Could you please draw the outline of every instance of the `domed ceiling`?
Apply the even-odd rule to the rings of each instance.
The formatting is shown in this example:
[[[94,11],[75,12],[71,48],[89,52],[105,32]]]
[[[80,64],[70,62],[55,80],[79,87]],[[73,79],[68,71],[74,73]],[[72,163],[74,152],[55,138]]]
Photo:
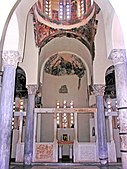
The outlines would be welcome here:
[[[46,20],[59,24],[67,25],[72,24],[74,24],[80,22],[82,20],[87,18],[92,12],[94,8],[94,5],[93,0],[38,0],[38,2],[36,4],[36,9],[39,15]]]
[[[91,0],[52,0],[54,1],[48,0],[38,0],[38,2],[36,3],[32,9],[34,25],[35,40],[36,44],[40,49],[46,44],[53,39],[57,37],[61,37],[65,36],[69,38],[74,38],[82,42],[89,50],[93,60],[94,58],[94,38],[96,33],[97,25],[98,21],[96,19],[96,15],[99,11],[99,7]]]

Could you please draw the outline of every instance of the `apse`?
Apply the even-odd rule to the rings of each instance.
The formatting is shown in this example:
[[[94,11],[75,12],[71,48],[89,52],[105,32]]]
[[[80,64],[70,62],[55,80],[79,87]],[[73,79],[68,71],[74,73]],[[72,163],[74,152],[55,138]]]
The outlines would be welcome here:
[[[80,58],[75,55],[67,53],[57,53],[53,55],[46,61],[44,68],[43,77],[43,86],[42,90],[43,100],[43,106],[46,107],[56,107],[56,104],[58,100],[60,102],[60,106],[62,106],[64,100],[68,101],[67,102],[67,106],[69,106],[70,102],[73,101],[75,107],[83,107],[88,105],[88,92],[87,72],[84,64]],[[49,92],[50,90],[50,94],[49,96]]]

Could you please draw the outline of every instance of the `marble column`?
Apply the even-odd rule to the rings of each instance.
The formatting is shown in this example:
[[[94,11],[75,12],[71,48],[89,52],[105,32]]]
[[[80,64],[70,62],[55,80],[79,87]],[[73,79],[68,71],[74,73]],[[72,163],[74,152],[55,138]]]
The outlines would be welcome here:
[[[103,98],[105,87],[105,86],[101,84],[98,84],[94,85],[94,92],[96,97],[97,113],[97,137],[98,147],[98,151],[99,159],[101,164],[107,164],[108,162],[108,152],[107,148],[106,133],[105,115],[104,110],[104,102]]]
[[[20,56],[19,58],[19,53],[16,51],[3,51],[2,55],[3,63],[3,72],[2,85],[0,103],[0,169],[7,169],[9,168],[10,152],[10,147],[12,128],[12,122],[13,108],[14,94],[15,82],[15,78],[17,63],[19,62]]]
[[[122,169],[127,169],[127,60],[126,51],[123,49],[116,49],[112,50],[112,51],[110,55],[111,60],[112,59],[115,69],[115,75],[116,89],[117,101],[119,114],[120,126],[120,134],[119,132],[121,142],[121,146],[122,164]]]
[[[33,133],[34,127],[34,115],[35,99],[35,95],[37,90],[37,86],[35,85],[28,85],[28,102],[26,116],[26,123],[25,138],[24,153],[24,164],[27,165],[31,165],[32,161],[33,153],[33,135],[34,131]]]

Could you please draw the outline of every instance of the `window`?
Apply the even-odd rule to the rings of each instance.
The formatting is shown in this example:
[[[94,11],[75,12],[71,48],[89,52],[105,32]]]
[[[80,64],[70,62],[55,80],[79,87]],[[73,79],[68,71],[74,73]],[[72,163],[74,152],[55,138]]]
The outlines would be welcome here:
[[[68,1],[70,0],[66,1],[66,18],[65,19],[69,20],[71,15],[70,6],[70,2]]]
[[[59,6],[59,19],[62,20],[63,20],[63,15],[64,17],[63,13],[64,15],[64,6],[63,1],[64,0],[60,1]]]
[[[71,15],[71,4],[70,0],[60,0],[59,5],[59,19],[62,20],[69,20]]]
[[[84,16],[83,15],[86,11],[86,4],[85,0],[81,0],[80,3],[80,16]]]
[[[93,4],[93,0],[91,0],[91,7]]]
[[[57,127],[62,128],[74,128],[74,113],[73,112],[69,113],[64,112],[62,113],[57,113],[56,115],[56,119]],[[67,108],[67,103],[65,99],[63,102],[63,104],[62,108]],[[56,103],[56,108],[60,108],[60,103],[58,100]],[[69,108],[73,108],[73,101],[71,101],[69,107]]]
[[[51,17],[51,0],[44,0],[44,13],[50,17]]]

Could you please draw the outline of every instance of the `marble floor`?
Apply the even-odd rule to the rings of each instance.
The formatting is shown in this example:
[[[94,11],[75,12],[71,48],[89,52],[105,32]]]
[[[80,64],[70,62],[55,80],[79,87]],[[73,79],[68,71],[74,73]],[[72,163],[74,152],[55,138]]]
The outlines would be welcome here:
[[[50,163],[44,164],[34,164],[31,166],[24,166],[21,164],[12,163],[10,166],[10,169],[121,169],[121,164],[119,163],[115,163],[109,164],[105,166],[101,166],[100,164],[96,163],[81,163],[83,164],[79,163],[78,164],[74,163],[58,163],[54,164]]]

